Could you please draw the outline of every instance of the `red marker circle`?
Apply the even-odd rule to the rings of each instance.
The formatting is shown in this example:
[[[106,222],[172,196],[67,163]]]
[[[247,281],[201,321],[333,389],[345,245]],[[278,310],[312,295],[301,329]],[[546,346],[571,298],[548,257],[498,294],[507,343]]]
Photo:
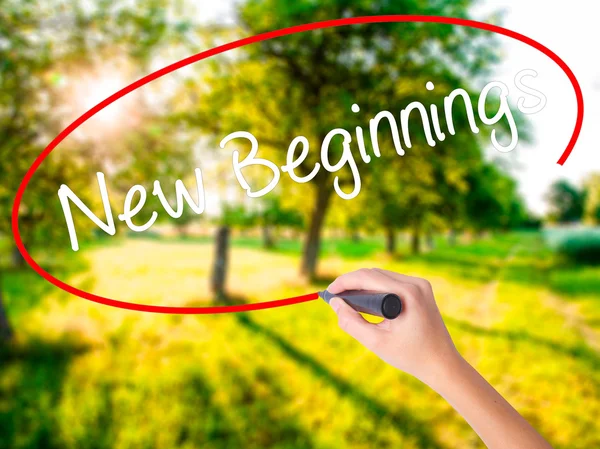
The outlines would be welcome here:
[[[405,22],[422,22],[455,25],[479,29],[510,37],[526,44],[543,53],[555,62],[568,77],[573,87],[577,102],[577,113],[575,127],[566,148],[557,162],[562,166],[568,158],[575,145],[582,127],[584,108],[582,91],[574,74],[565,62],[551,50],[540,43],[522,34],[496,25],[470,20],[450,17],[413,15],[385,15],[347,18],[310,23],[268,32],[234,41],[196,54],[169,65],[143,77],[113,94],[87,111],[74,121],[55,137],[34,161],[21,182],[14,200],[12,212],[12,232],[17,246],[26,261],[38,274],[51,283],[67,292],[97,303],[120,308],[138,311],[173,314],[211,314],[250,311],[285,306],[315,300],[318,296],[317,292],[295,297],[258,303],[226,306],[204,307],[178,307],[146,305],[121,301],[97,295],[76,288],[56,278],[46,271],[30,256],[23,243],[18,226],[18,212],[25,189],[35,172],[53,149],[82,124],[106,107],[133,91],[161,77],[188,65],[231,50],[255,43],[279,37],[307,31],[358,24]]]

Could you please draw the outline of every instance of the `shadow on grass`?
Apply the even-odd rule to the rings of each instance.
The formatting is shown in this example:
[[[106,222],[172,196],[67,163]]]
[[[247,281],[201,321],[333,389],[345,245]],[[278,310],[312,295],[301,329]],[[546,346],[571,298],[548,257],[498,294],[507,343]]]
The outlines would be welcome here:
[[[216,391],[209,383],[206,377],[197,366],[191,375],[183,381],[182,402],[184,406],[190,408],[190,416],[198,416],[198,419],[184,420],[177,431],[176,443],[177,447],[197,444],[201,441],[206,440],[210,441],[211,447],[220,448],[243,447],[244,436],[239,433],[237,424],[230,419],[221,407],[216,404],[214,399]]]
[[[440,449],[446,447],[436,438],[428,424],[414,417],[407,409],[399,408],[392,410],[378,400],[366,394],[346,380],[334,374],[323,364],[306,353],[297,348],[279,334],[255,321],[247,313],[239,313],[234,315],[239,323],[249,330],[267,339],[300,366],[310,371],[313,375],[326,381],[339,395],[347,398],[351,401],[374,421],[385,419],[391,420],[397,425],[399,430],[408,437],[414,439],[419,448]],[[242,297],[228,297],[223,301],[229,304],[242,304],[248,301]]]
[[[272,447],[283,442],[289,443],[290,447],[311,449],[315,447],[313,436],[299,425],[299,421],[293,416],[289,416],[286,410],[294,399],[282,386],[277,373],[259,367],[253,374],[253,378],[250,382],[247,377],[239,374],[236,368],[227,369],[231,376],[231,383],[240,387],[244,394],[241,400],[245,406],[237,409],[235,413],[243,413],[245,420],[251,423],[260,422],[260,432],[254,436],[253,440],[257,447]],[[257,383],[269,391],[267,395],[257,390]]]
[[[337,276],[333,274],[325,273],[321,273],[311,278],[311,283],[319,286],[320,289],[324,289],[332,283],[338,276]]]
[[[189,411],[189,416],[201,416],[201,419],[191,419],[181,423],[176,442],[178,447],[192,444],[195,447],[204,443],[211,447],[218,448],[267,447],[286,447],[304,449],[311,449],[315,447],[312,435],[304,429],[294,417],[289,415],[286,410],[294,399],[281,386],[277,374],[260,367],[245,375],[239,374],[239,367],[224,363],[219,370],[219,385],[235,385],[228,398],[228,406],[219,405],[215,397],[224,395],[218,392],[211,384],[200,368],[195,367],[193,373],[184,379],[183,395],[181,401]]]
[[[246,314],[237,314],[236,317],[241,324],[252,331],[266,338],[274,344],[289,357],[303,367],[309,370],[316,376],[324,380],[336,390],[338,394],[351,400],[356,406],[367,414],[374,420],[388,419],[393,420],[400,430],[409,437],[413,437],[420,448],[440,448],[444,447],[436,438],[427,424],[415,418],[408,410],[402,409],[391,410],[378,400],[371,397],[362,392],[349,382],[334,374],[318,361],[309,355],[298,349],[278,334],[254,321]]]
[[[8,405],[0,407],[0,449],[18,448],[57,448],[61,445],[57,438],[57,418],[55,409],[59,402],[64,378],[72,359],[87,351],[90,347],[66,340],[55,342],[35,340],[23,345],[16,343],[0,348],[0,403]]]
[[[72,429],[59,411],[62,401],[66,383],[72,361],[93,348],[67,340],[52,342],[36,340],[23,345],[17,344],[0,348],[0,449],[57,449],[65,446],[65,436],[72,446],[90,449],[109,449],[115,446],[122,431],[117,409],[124,410],[116,389],[125,386],[112,380],[93,379],[93,395],[81,399],[82,414],[75,426],[80,430]],[[173,447],[209,447],[217,449],[278,446],[310,449],[314,447],[311,435],[303,430],[293,418],[286,419],[278,416],[278,405],[292,399],[282,397],[276,387],[268,398],[256,394],[254,384],[236,373],[235,369],[221,369],[222,375],[232,377],[231,382],[226,381],[222,383],[240,386],[233,391],[242,393],[240,406],[226,409],[215,399],[220,394],[199,366],[195,366],[175,384],[163,384],[183,416],[169,431],[175,432]],[[139,433],[136,447],[150,448],[156,446],[153,440],[160,431],[161,422],[151,421],[145,429],[152,431],[150,436]],[[136,392],[136,382],[128,381],[127,392]],[[76,391],[65,392],[68,401],[76,398]],[[128,433],[137,431],[132,428],[125,428]],[[143,394],[147,392],[141,385]]]
[[[524,331],[515,331],[491,329],[475,325],[469,322],[448,317],[444,317],[444,320],[449,326],[478,336],[503,339],[507,341],[518,343],[527,343],[543,347],[560,354],[570,357],[579,361],[588,366],[593,371],[600,369],[600,357],[596,351],[583,343],[578,345],[567,346],[545,339],[532,335]]]
[[[600,301],[600,266],[580,265],[576,265],[572,263],[563,263],[562,265],[558,265],[547,273],[549,287],[555,292],[569,299],[577,299],[583,297],[590,297],[594,296]]]
[[[36,273],[32,268],[26,264],[20,267],[6,267],[0,268],[0,287],[9,318],[13,322],[17,321],[22,314],[33,310],[50,292],[57,291],[56,287]],[[69,255],[52,253],[40,256],[38,261],[45,270],[60,280],[64,280],[71,276],[84,272],[89,269],[89,265],[84,258],[78,255]],[[92,287],[93,280],[86,282],[82,288]],[[63,297],[68,298],[66,292]]]

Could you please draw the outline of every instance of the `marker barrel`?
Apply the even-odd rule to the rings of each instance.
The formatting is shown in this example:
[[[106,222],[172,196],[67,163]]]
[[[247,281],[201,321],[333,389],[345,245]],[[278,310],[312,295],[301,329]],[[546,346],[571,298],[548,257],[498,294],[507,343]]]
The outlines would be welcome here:
[[[375,291],[357,290],[351,290],[342,292],[334,295],[326,290],[319,293],[319,296],[329,304],[330,300],[334,297],[340,297],[355,310],[361,312],[389,319],[394,319],[399,315],[402,310],[402,302],[397,294],[389,293],[384,293]]]

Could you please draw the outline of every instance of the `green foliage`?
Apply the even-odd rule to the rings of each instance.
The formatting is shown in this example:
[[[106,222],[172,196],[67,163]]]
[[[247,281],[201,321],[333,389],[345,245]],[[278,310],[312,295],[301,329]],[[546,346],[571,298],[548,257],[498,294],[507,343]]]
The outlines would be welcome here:
[[[596,173],[590,175],[585,181],[584,185],[586,193],[585,204],[585,220],[591,224],[600,224],[600,174]]]
[[[518,194],[516,182],[507,174],[492,163],[484,163],[467,175],[467,181],[469,189],[465,196],[466,214],[466,226],[477,231],[516,228],[525,222],[527,215],[522,200]]]
[[[228,226],[236,227],[240,229],[248,229],[254,227],[257,222],[257,217],[255,213],[251,212],[242,204],[224,204],[220,220],[221,224]]]
[[[222,216],[220,222],[225,225],[236,227],[243,229],[248,229],[254,227],[257,222],[257,217],[255,213],[249,211],[244,205],[238,204],[231,205],[227,204],[223,206]]]
[[[168,0],[150,0],[141,8],[129,2],[100,1],[93,4],[84,1],[62,2],[47,2],[0,0],[0,136],[0,171],[3,175],[0,190],[0,233],[6,235],[10,232],[10,215],[16,190],[27,169],[44,147],[67,123],[59,111],[65,110],[69,97],[78,94],[70,90],[63,91],[61,87],[70,73],[80,74],[98,67],[108,71],[106,62],[126,55],[142,74],[147,70],[146,64],[155,51],[163,45],[181,40],[180,19],[168,7]],[[170,157],[152,152],[137,151],[134,159],[125,151],[112,153],[99,147],[109,147],[115,142],[70,142],[64,143],[46,159],[29,184],[19,212],[19,227],[27,247],[55,245],[68,246],[68,237],[57,195],[58,188],[65,182],[87,205],[99,206],[95,172],[109,166],[124,171],[123,162],[139,164],[146,175],[153,173],[146,161],[154,157],[153,166],[158,167],[166,159],[171,163],[182,156],[171,150]],[[76,224],[83,239],[94,226],[87,220],[80,220]],[[137,150],[130,139],[126,139],[131,151]]]
[[[259,220],[261,224],[269,226],[293,228],[294,229],[301,229],[304,225],[304,220],[302,214],[295,209],[283,207],[280,197],[274,196],[273,195],[265,198],[262,211],[259,214]]]
[[[555,246],[559,253],[576,262],[581,263],[587,263],[600,264],[600,228],[576,228],[578,229],[565,230],[560,237],[554,239]]]
[[[223,136],[234,131],[247,130],[258,139],[260,155],[283,164],[288,145],[295,136],[306,136],[311,150],[296,172],[303,176],[310,173],[320,158],[320,147],[325,135],[335,127],[353,131],[357,125],[363,126],[381,110],[399,110],[410,102],[438,99],[457,86],[471,89],[471,79],[484,73],[498,57],[491,34],[467,28],[420,23],[386,23],[331,28],[296,34],[245,47],[233,57],[215,57],[211,66],[196,82],[197,100],[184,115],[190,124],[205,132]],[[375,207],[371,214],[396,226],[440,225],[440,207],[451,200],[435,191],[442,182],[451,185],[449,197],[462,189],[463,179],[470,166],[463,161],[480,158],[480,144],[465,132],[453,137],[453,144],[441,144],[434,149],[422,144],[423,138],[415,133],[409,161],[404,160],[388,148],[383,148],[379,168],[358,162],[363,184],[363,194],[372,193],[369,203]],[[240,4],[238,12],[243,34],[257,34],[279,28],[323,19],[380,14],[422,14],[467,17],[471,1],[443,2],[430,1],[422,2],[404,1],[376,3],[332,0],[328,2],[264,0],[253,0]],[[309,234],[306,243],[307,258],[316,256],[323,219],[329,209],[334,177],[338,177],[342,190],[354,181],[348,167],[334,174],[321,169],[311,183],[313,200],[306,202],[307,190],[302,191],[302,209],[307,210]],[[360,201],[350,201],[339,207],[348,209],[349,227],[360,227]],[[342,147],[335,140],[330,149],[330,160],[337,161],[341,155]],[[436,94],[425,91],[425,83],[432,79],[436,80]],[[456,126],[464,130],[464,117],[457,113]],[[349,111],[354,102],[362,109],[357,115]]]
[[[37,10],[36,2],[1,0],[0,5],[0,78],[0,170],[2,174],[2,182],[0,186],[0,233],[7,235],[10,231],[10,215],[12,208],[12,203],[17,187],[27,168],[41,149],[37,141],[43,131],[46,121],[40,106],[39,87],[44,81],[39,76],[50,65],[51,52],[48,42],[40,42],[33,39],[29,30],[40,26],[41,17],[36,14]],[[35,221],[35,214],[25,209],[21,215],[31,217],[31,221]]]
[[[550,188],[547,197],[550,207],[550,212],[549,217],[551,221],[562,223],[577,221],[581,220],[583,215],[585,200],[585,192],[566,180],[558,180],[553,183]]]

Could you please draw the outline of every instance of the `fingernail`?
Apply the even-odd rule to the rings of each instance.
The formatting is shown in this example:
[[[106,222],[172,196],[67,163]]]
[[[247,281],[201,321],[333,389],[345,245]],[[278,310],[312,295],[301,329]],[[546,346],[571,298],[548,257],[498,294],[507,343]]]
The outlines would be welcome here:
[[[338,297],[335,297],[330,300],[329,305],[331,306],[335,313],[337,313],[341,305],[341,303],[342,299]]]

